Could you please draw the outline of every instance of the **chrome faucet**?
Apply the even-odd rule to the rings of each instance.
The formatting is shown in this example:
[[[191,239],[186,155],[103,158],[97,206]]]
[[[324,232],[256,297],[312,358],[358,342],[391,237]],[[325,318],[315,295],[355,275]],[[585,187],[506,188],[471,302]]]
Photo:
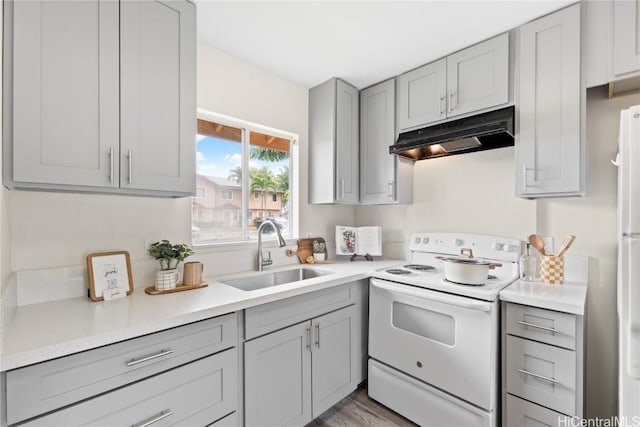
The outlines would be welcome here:
[[[274,264],[271,258],[271,254],[272,253],[268,252],[268,257],[265,261],[262,251],[262,232],[265,225],[269,225],[276,231],[278,239],[278,247],[284,247],[286,243],[279,229],[273,222],[269,220],[265,220],[259,225],[257,232],[257,271],[263,271],[264,266],[268,266]]]

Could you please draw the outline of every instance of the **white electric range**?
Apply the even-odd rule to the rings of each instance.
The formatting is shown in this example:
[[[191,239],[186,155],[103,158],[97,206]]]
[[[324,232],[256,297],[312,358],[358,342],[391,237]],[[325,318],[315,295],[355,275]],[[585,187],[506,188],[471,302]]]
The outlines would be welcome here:
[[[422,426],[462,425],[469,426],[494,426],[498,425],[499,343],[499,292],[519,277],[518,262],[522,252],[522,241],[494,236],[448,233],[420,233],[412,236],[407,261],[394,267],[373,272],[370,283],[369,362],[369,396]],[[486,284],[478,286],[453,283],[446,281],[440,256],[455,256],[470,249],[476,257],[500,263],[501,267],[489,271]]]

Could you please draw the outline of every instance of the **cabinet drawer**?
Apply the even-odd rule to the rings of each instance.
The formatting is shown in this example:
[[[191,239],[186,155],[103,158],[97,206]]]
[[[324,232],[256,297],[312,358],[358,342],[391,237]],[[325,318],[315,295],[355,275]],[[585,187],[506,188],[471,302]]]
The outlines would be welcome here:
[[[155,418],[154,427],[179,425],[183,426],[206,425],[234,411],[237,403],[237,349],[234,348],[168,371],[164,373],[58,411],[23,424],[27,426],[79,426],[83,425],[100,426],[140,426],[150,424]]]
[[[567,416],[543,407],[507,394],[506,401],[506,426],[513,427],[523,427],[532,425],[539,426],[559,427],[561,424],[560,420],[563,420],[562,425],[569,425]]]
[[[237,341],[237,320],[236,313],[227,315],[179,327],[111,345],[7,372],[6,383],[7,409],[7,417],[9,424],[14,423],[43,413],[99,394],[236,345]]]
[[[506,392],[539,404],[567,415],[574,415],[576,411],[576,354],[572,351],[540,343],[511,336],[507,336]]]
[[[574,350],[576,347],[576,315],[510,303],[507,305],[506,328],[508,334],[514,335]]]
[[[250,339],[274,331],[355,303],[357,299],[357,282],[338,286],[261,305],[245,310],[245,339]]]

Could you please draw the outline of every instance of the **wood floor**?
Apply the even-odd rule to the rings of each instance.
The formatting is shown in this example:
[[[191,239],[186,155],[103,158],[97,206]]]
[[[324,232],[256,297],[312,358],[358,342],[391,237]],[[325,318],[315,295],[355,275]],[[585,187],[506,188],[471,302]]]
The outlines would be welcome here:
[[[387,427],[393,426],[404,427],[412,427],[417,425],[399,415],[373,400],[368,396],[366,388],[359,388],[330,409],[308,424],[306,427],[323,427],[364,426]]]

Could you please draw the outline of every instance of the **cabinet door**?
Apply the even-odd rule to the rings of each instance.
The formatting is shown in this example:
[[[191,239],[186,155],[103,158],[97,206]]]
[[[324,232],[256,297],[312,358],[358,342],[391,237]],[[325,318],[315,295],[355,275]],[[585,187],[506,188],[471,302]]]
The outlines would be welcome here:
[[[569,417],[541,406],[535,404],[507,394],[506,399],[506,426],[513,427],[526,427],[530,426],[547,427],[560,427],[561,425],[568,424]]]
[[[394,143],[395,135],[395,80],[390,80],[360,92],[360,173],[360,203],[388,203],[394,201],[396,183],[395,178],[395,156],[389,154],[388,147]]]
[[[336,108],[336,159],[336,201],[346,203],[357,203],[359,199],[359,144],[358,140],[359,136],[359,97],[358,90],[342,81],[337,79]]]
[[[614,0],[614,71],[615,75],[619,75],[640,70],[640,0]]]
[[[581,188],[581,104],[580,81],[580,5],[577,4],[523,26],[520,35],[519,130],[516,136],[516,193],[521,196],[568,195],[580,194]]]
[[[196,75],[195,6],[187,1],[156,1],[121,1],[121,82],[121,187],[129,189],[156,190],[181,194],[193,193],[195,185],[195,138],[196,112],[195,89]]]
[[[312,420],[311,411],[311,323],[307,321],[244,343],[245,365],[245,425],[250,426],[286,426],[303,425]]]
[[[7,14],[13,6],[13,67],[10,71],[13,79],[13,135],[8,137],[13,147],[13,182],[104,187],[118,187],[117,167],[119,140],[119,75],[118,2],[108,1],[20,1],[5,4]]]
[[[453,54],[447,57],[447,80],[448,98],[447,117],[455,116],[507,103],[509,98],[509,35],[506,33]]]
[[[360,342],[356,333],[357,313],[355,306],[351,306],[312,320],[312,326],[314,339],[312,345],[312,380],[313,418],[318,416],[345,397],[357,387],[357,359]]]
[[[399,130],[415,127],[446,118],[446,102],[447,84],[446,59],[443,59],[404,74],[398,77],[397,124]]]

